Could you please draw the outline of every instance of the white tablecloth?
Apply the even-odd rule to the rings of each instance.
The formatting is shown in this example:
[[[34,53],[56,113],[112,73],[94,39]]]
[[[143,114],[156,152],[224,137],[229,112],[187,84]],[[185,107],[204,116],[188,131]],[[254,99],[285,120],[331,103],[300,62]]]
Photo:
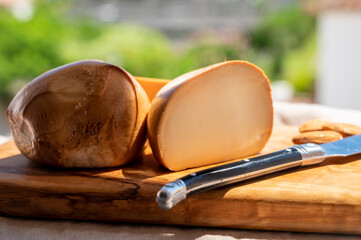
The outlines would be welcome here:
[[[361,239],[361,236],[341,235],[309,233],[299,233],[245,230],[236,230],[213,228],[206,228],[167,226],[114,223],[102,223],[75,221],[49,220],[26,219],[18,218],[0,217],[0,240],[23,240],[64,239],[76,239],[78,240],[99,239],[171,239],[250,239],[328,239],[333,240],[350,239]],[[346,122],[361,125],[361,112],[350,110],[334,109],[318,105],[287,103],[277,102],[274,104],[275,110],[275,125],[298,125],[308,119],[319,118],[334,121]],[[1,137],[0,141],[5,141],[8,137]]]

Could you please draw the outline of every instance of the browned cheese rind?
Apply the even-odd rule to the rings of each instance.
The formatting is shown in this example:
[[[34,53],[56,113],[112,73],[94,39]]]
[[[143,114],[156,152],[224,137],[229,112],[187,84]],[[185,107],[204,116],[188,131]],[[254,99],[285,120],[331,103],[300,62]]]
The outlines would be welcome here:
[[[104,62],[93,60],[85,60],[65,65],[47,72],[30,82],[17,94],[8,107],[7,114],[11,130],[16,144],[20,151],[28,158],[39,163],[53,166],[66,167],[110,167],[122,165],[134,159],[142,150],[146,137],[145,121],[149,107],[149,101],[145,92],[132,76],[121,68]]]

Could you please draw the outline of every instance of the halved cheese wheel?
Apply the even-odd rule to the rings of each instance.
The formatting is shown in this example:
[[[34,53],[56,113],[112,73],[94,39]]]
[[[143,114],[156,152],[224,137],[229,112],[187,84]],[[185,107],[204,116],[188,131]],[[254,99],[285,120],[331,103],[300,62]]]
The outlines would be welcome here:
[[[250,63],[243,61],[227,61],[187,73],[170,82],[162,88],[152,102],[147,121],[149,140],[156,159],[165,167],[174,171],[217,163],[256,154],[264,147],[271,134],[273,122],[273,111],[270,84],[268,79],[262,70]]]

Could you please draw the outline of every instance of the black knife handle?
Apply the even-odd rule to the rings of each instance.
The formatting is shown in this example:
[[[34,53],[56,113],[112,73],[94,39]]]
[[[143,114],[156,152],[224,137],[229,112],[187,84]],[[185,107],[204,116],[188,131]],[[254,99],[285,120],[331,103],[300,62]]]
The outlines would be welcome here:
[[[297,167],[302,165],[302,157],[298,150],[292,147],[290,148],[257,157],[245,159],[231,163],[192,173],[180,179],[184,182],[187,188],[187,197],[195,193],[208,190],[236,182],[242,181],[247,179],[290,168]]]
[[[166,184],[158,191],[156,200],[159,206],[164,209],[169,209],[176,205],[179,202],[195,193],[208,190],[238,182],[248,179],[279,171],[300,166],[304,166],[317,164],[323,161],[325,154],[323,148],[316,144],[303,144],[268,154],[242,160],[214,167],[190,174],[172,182]]]

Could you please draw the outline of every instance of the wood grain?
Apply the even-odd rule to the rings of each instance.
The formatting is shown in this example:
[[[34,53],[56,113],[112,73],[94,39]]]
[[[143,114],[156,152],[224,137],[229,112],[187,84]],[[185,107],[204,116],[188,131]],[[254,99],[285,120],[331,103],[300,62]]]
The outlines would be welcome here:
[[[168,211],[159,209],[155,202],[156,193],[162,185],[200,168],[178,172],[169,172],[156,163],[148,147],[142,157],[132,164],[122,168],[69,170],[47,168],[34,164],[20,154],[12,141],[0,146],[0,214],[6,216],[16,216],[46,218],[74,219],[121,222],[131,222],[176,225],[209,226],[220,227],[316,232],[361,234],[361,156],[329,159],[319,166],[276,173],[229,187],[205,192],[191,197]],[[274,131],[270,141],[264,149],[264,153],[278,150],[292,145],[291,139],[298,132],[297,127],[278,127]]]

